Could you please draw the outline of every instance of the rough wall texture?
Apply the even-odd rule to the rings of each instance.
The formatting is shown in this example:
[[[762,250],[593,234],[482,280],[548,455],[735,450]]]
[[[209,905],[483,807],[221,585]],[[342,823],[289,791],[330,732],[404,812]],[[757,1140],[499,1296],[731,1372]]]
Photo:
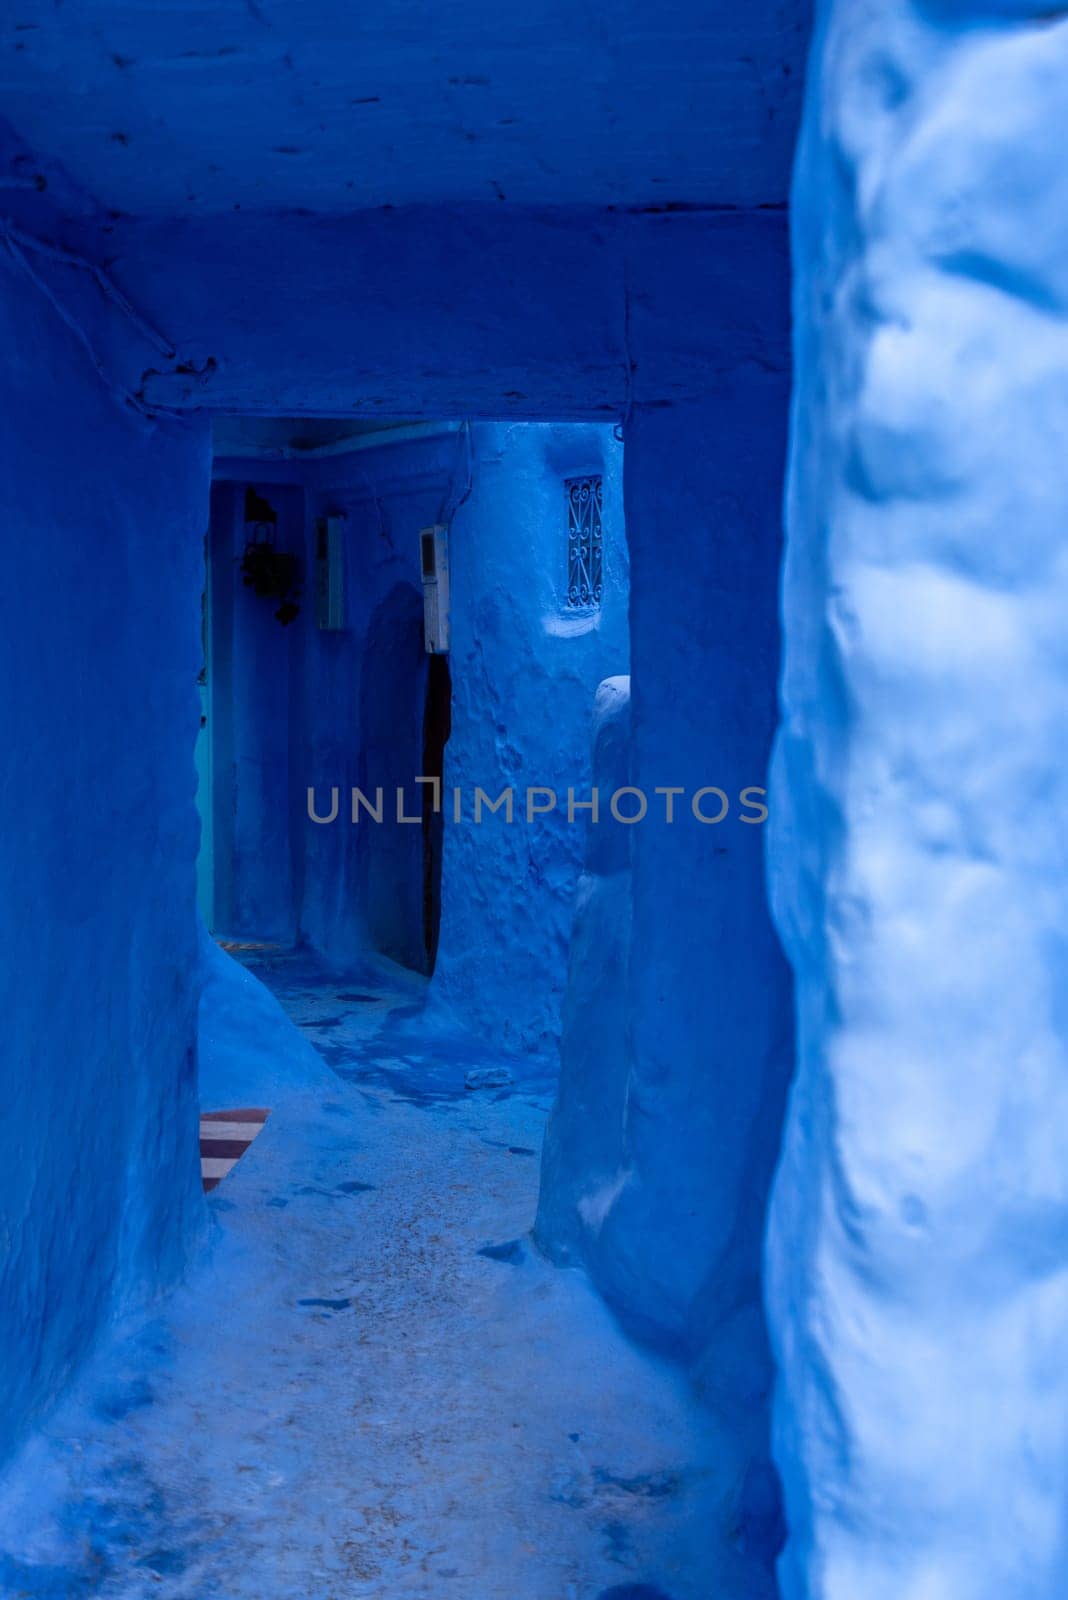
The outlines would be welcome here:
[[[194,767],[201,541],[207,514],[208,440],[202,428],[150,426],[114,401],[40,289],[15,272],[5,252],[0,261],[0,340],[4,349],[0,483],[4,576],[0,658],[8,758],[0,785],[0,926],[4,1080],[0,1133],[0,1450],[5,1453],[33,1416],[46,1406],[88,1348],[110,1309],[174,1276],[199,1213],[195,1072],[196,963]]]
[[[627,554],[622,501],[621,446],[607,426],[481,425],[473,427],[471,490],[454,518],[450,546],[453,596],[452,731],[445,758],[445,787],[463,791],[461,824],[445,826],[441,939],[434,989],[482,1032],[517,1050],[556,1049],[575,893],[581,870],[587,812],[575,810],[568,821],[568,788],[577,802],[590,799],[589,725],[600,679],[627,666]],[[587,613],[567,609],[568,539],[565,479],[590,473],[603,474],[604,597],[600,609]],[[514,822],[485,810],[479,825],[473,818],[476,785],[495,800],[506,786],[515,789]],[[558,797],[554,808],[527,821],[527,787],[547,787]]]
[[[1061,144],[1068,67],[1068,24],[1046,5],[843,3],[824,5],[795,190],[797,374],[785,595],[786,671],[772,810],[775,907],[798,976],[799,1062],[769,1244],[771,1306],[778,1360],[777,1448],[792,1529],[781,1578],[787,1600],[1053,1600],[1065,1593],[1068,1282],[1068,1026],[1064,1006],[1068,691],[1064,514],[1068,490],[1068,209]]]

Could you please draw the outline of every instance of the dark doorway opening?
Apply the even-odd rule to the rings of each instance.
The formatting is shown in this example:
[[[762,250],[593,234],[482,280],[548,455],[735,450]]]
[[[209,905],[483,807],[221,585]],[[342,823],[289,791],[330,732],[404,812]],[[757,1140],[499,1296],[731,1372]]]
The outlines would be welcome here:
[[[433,786],[414,782],[418,776],[442,776],[444,745],[449,731],[451,689],[446,658],[427,655],[423,640],[423,598],[411,584],[396,584],[374,612],[367,632],[361,683],[359,724],[362,730],[359,786],[372,798],[383,791],[383,821],[360,823],[361,896],[368,938],[373,948],[404,966],[427,974],[432,970],[440,922],[442,815],[434,810]]]
[[[423,776],[436,779],[438,784],[423,784],[422,827],[423,857],[423,929],[428,975],[433,973],[436,960],[441,920],[441,883],[444,824],[443,777],[445,748],[451,732],[451,678],[448,655],[435,654],[428,657],[428,674],[423,729]],[[435,788],[439,803],[435,805]]]

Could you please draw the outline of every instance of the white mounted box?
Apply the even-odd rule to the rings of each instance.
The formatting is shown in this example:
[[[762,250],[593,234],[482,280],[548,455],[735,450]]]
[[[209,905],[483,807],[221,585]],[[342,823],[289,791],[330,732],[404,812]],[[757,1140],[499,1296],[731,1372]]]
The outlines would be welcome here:
[[[424,638],[426,651],[433,654],[446,654],[450,646],[450,591],[448,545],[448,528],[442,525],[435,525],[420,531],[420,564],[424,597]]]

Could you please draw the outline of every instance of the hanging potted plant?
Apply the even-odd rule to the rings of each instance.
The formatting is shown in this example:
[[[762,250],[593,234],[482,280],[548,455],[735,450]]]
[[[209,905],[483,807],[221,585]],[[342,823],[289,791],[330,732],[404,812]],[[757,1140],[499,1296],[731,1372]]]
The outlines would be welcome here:
[[[288,626],[299,613],[299,603],[302,593],[302,577],[300,563],[295,554],[278,548],[276,544],[277,514],[268,502],[249,489],[246,493],[246,542],[241,561],[242,582],[261,598],[278,602],[274,615],[283,626]]]

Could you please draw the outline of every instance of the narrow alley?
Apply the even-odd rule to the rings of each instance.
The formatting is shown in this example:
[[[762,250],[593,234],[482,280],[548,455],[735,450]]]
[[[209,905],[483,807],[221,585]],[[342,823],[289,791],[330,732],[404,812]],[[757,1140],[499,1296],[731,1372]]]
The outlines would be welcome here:
[[[1068,1592],[1068,474],[1068,8],[1040,0],[44,0],[10,0],[0,22],[0,1600],[1064,1600]]]
[[[582,1274],[552,1269],[529,1242],[551,1076],[519,1058],[493,1058],[471,1040],[426,1023],[424,983],[373,967],[339,981],[310,958],[254,949],[240,954],[280,999],[291,1022],[230,956],[214,950],[202,1006],[204,1094],[221,1104],[270,1103],[268,1126],[209,1200],[211,1252],[158,1315],[102,1350],[10,1478],[0,1509],[0,1590],[7,1599],[72,1600],[79,1596],[325,1600],[361,1595],[470,1596],[472,1600],[566,1600],[603,1593],[705,1600],[725,1572],[746,1570],[735,1544],[710,1536],[731,1470],[726,1442],[694,1414],[685,1380],[626,1341]]]

